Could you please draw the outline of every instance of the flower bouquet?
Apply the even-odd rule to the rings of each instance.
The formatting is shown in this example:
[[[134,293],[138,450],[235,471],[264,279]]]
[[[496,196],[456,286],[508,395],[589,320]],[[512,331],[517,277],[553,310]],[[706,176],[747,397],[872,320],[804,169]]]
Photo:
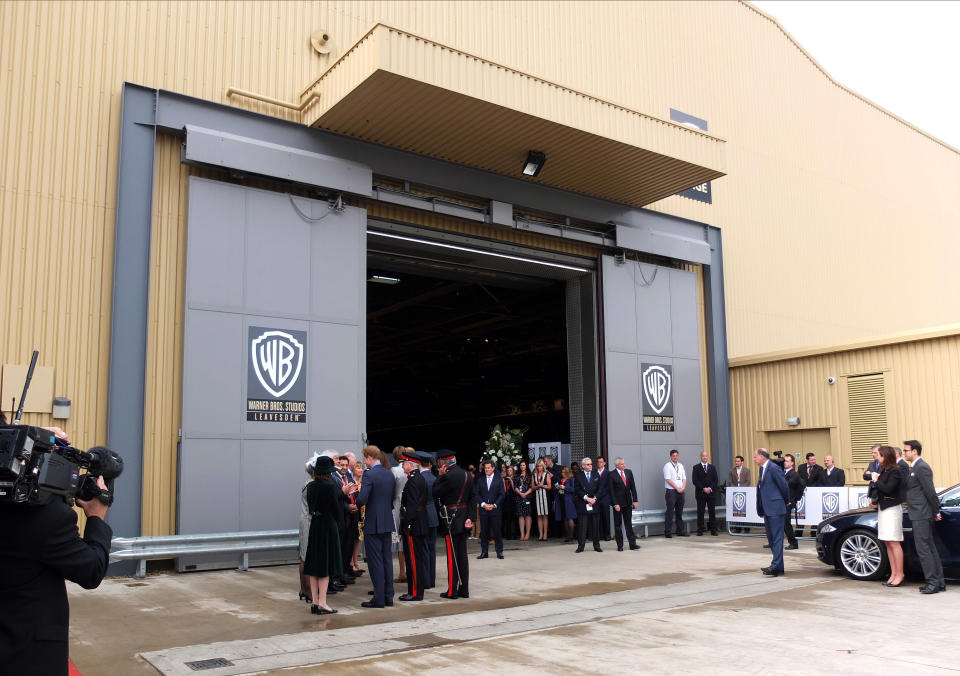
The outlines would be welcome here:
[[[524,461],[524,453],[522,447],[523,436],[529,428],[504,429],[498,424],[493,427],[486,445],[486,456],[491,459],[497,466],[501,460],[508,466],[517,466]]]

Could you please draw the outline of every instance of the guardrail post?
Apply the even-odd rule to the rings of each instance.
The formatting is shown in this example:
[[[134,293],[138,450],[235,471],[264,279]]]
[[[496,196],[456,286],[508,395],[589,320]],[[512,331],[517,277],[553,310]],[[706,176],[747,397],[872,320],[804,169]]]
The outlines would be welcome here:
[[[146,559],[139,559],[137,565],[135,573],[135,579],[141,579],[145,578],[146,570]]]
[[[239,569],[241,571],[248,571],[249,565],[249,552],[243,552],[241,556],[241,563]]]

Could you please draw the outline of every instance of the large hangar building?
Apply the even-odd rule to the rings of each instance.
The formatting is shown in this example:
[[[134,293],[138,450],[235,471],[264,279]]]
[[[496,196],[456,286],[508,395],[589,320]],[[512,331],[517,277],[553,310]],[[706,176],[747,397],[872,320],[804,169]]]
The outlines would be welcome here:
[[[873,442],[920,438],[941,486],[959,481],[960,283],[951,260],[960,247],[960,152],[839,85],[770,17],[746,2],[13,2],[0,3],[0,120],[5,135],[0,166],[0,355],[4,410],[19,391],[31,350],[42,352],[24,422],[61,425],[82,446],[108,443],[127,460],[110,520],[119,536],[292,528],[304,461],[314,449],[358,450],[365,443],[454,449],[475,458],[493,424],[528,427],[526,441],[569,444],[569,458],[622,455],[638,474],[644,507],[662,506],[662,465],[672,447],[689,463],[706,447],[722,471],[756,447],[834,455],[849,477],[860,477]]]

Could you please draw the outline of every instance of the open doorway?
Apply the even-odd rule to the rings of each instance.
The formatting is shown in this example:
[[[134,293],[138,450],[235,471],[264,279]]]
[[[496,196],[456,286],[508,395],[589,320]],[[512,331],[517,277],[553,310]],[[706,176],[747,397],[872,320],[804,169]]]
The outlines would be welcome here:
[[[424,450],[453,449],[465,465],[479,460],[492,427],[527,428],[525,442],[571,441],[571,425],[582,439],[583,420],[582,403],[571,408],[569,362],[570,278],[589,272],[584,270],[552,268],[545,274],[535,265],[508,260],[491,261],[464,251],[433,250],[410,241],[372,236],[368,241],[367,322],[367,440],[387,451],[400,443]],[[582,386],[573,395],[582,401]],[[580,384],[582,368],[573,382]],[[578,334],[575,349],[584,341]]]

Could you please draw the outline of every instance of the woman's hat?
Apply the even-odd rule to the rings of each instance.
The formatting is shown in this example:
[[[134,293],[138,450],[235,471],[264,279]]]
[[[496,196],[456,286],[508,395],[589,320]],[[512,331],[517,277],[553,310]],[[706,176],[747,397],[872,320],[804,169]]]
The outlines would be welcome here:
[[[307,471],[314,471],[317,459],[320,457],[318,453],[315,452],[311,458],[306,461],[305,466]]]
[[[334,462],[329,456],[321,456],[316,460],[315,472],[319,474],[331,474],[334,470]]]

